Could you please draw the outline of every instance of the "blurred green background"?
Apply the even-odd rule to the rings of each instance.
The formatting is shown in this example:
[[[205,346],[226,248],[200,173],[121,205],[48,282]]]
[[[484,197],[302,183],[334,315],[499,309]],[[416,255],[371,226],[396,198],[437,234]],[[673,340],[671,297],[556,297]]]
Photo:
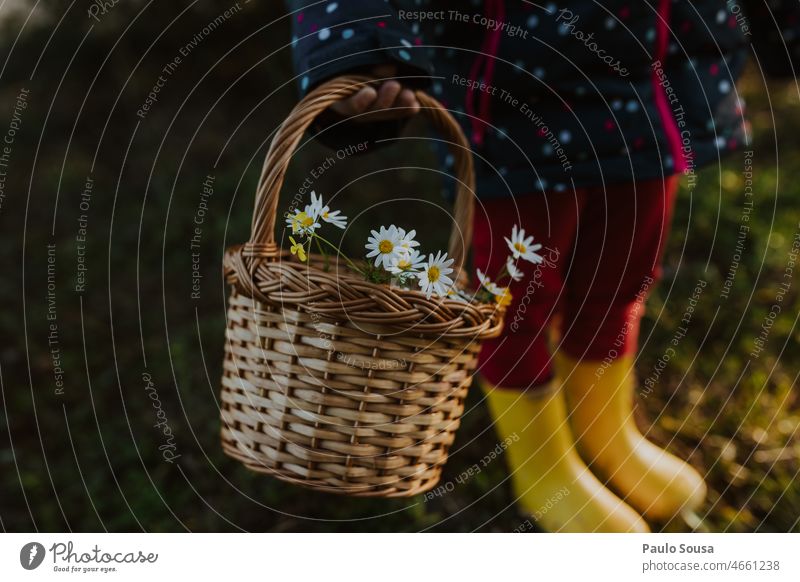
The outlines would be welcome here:
[[[31,92],[14,142],[0,215],[0,385],[0,525],[4,530],[217,531],[511,531],[526,520],[515,509],[502,461],[496,462],[446,495],[430,500],[355,500],[306,491],[251,473],[221,454],[218,439],[218,399],[226,291],[219,272],[224,247],[247,239],[254,188],[270,136],[296,100],[288,51],[288,25],[279,2],[241,4],[241,10],[201,41],[169,76],[144,120],[136,115],[166,64],[228,5],[166,1],[139,12],[144,2],[120,2],[97,22],[67,1],[48,1],[27,21],[25,11],[0,18],[0,130],[5,131],[21,88]],[[798,283],[795,275],[760,357],[748,355],[782,283],[800,212],[800,148],[792,145],[800,129],[796,84],[769,84],[753,69],[742,84],[754,130],[754,209],[729,298],[719,296],[733,261],[744,201],[743,153],[701,173],[696,188],[682,190],[662,281],[649,303],[638,366],[641,377],[651,375],[679,323],[698,278],[708,282],[689,328],[650,396],[639,400],[639,424],[659,443],[686,457],[708,477],[710,494],[702,514],[708,531],[800,531],[798,372]],[[439,202],[442,186],[432,171],[377,173],[387,161],[436,167],[436,159],[414,147],[394,147],[338,163],[315,184],[316,191],[336,196],[348,215],[392,197],[417,196]],[[442,483],[453,480],[496,446],[485,408],[474,390]],[[434,245],[445,246],[446,215],[403,203],[377,207],[397,221],[408,220]],[[209,174],[215,177],[199,240],[200,299],[192,299],[192,235],[203,183]],[[149,373],[175,439],[177,462],[164,463],[158,447],[164,443],[143,376]],[[287,181],[287,196],[330,151],[311,142],[296,156]],[[86,290],[76,293],[79,215],[86,214]],[[63,369],[64,394],[55,392],[53,353]],[[80,206],[87,175],[94,179],[89,209]],[[54,246],[52,293],[48,298],[48,245]],[[57,342],[52,343],[48,311],[55,301]],[[674,522],[653,526],[675,532],[686,527]]]

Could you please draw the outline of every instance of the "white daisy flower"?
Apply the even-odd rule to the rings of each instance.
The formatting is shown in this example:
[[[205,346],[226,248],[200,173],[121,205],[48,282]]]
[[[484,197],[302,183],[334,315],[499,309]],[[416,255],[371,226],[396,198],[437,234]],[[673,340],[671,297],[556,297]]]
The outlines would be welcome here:
[[[296,210],[294,214],[286,216],[286,225],[292,229],[292,234],[299,234],[304,235],[312,232],[317,229],[320,225],[316,218],[304,211]]]
[[[482,287],[492,294],[495,295],[501,294],[502,290],[497,284],[491,281],[487,275],[483,273],[480,269],[476,269],[477,275]]]
[[[514,259],[522,259],[535,264],[542,263],[544,258],[534,252],[542,248],[542,244],[533,244],[533,236],[526,237],[524,229],[518,229],[517,225],[513,225],[511,239],[504,237],[506,241]]]
[[[311,193],[311,203],[305,207],[305,212],[316,220],[322,220],[342,229],[346,228],[347,222],[347,217],[342,215],[340,210],[331,211],[329,206],[324,204],[321,196],[317,196],[314,190]]]
[[[461,302],[468,303],[472,301],[472,296],[459,289],[450,288],[447,293],[448,298]]]
[[[506,264],[506,269],[509,275],[513,281],[520,281],[525,274],[519,269],[517,267],[512,257],[508,257]]]
[[[419,286],[429,299],[433,293],[442,296],[446,296],[449,288],[453,286],[453,280],[447,276],[453,272],[451,266],[454,262],[454,259],[447,259],[447,254],[438,251],[436,257],[430,253],[428,261],[423,267],[422,271],[418,276]]]
[[[419,246],[419,242],[415,240],[416,231],[412,230],[408,233],[402,228],[398,228],[398,231],[400,239],[400,246],[406,250],[410,250],[414,247]]]
[[[375,257],[375,266],[382,266],[387,269],[390,267],[393,260],[401,251],[401,239],[399,230],[395,225],[391,225],[388,229],[382,226],[379,231],[372,230],[365,248],[370,251],[365,258]]]
[[[347,217],[342,215],[340,210],[333,211],[323,210],[320,217],[323,221],[327,222],[341,229],[345,229],[347,225]]]
[[[401,246],[396,256],[392,258],[391,263],[386,270],[394,274],[405,274],[412,275],[418,272],[423,266],[425,262],[425,258],[417,249],[406,250]]]
[[[316,220],[318,220],[323,210],[323,201],[321,196],[317,197],[315,191],[312,191],[310,195],[311,197],[311,203],[305,206],[305,212],[310,216]]]

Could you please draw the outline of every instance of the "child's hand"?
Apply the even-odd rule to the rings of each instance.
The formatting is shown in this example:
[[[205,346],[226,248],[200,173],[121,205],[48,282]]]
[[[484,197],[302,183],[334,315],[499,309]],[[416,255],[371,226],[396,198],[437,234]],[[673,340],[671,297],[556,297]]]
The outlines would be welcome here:
[[[350,97],[331,106],[332,110],[343,116],[348,117],[357,116],[356,121],[370,122],[409,117],[419,112],[420,105],[412,89],[404,88],[397,80],[388,80],[381,83],[379,87],[366,86]],[[396,75],[396,68],[393,66],[377,67],[374,72],[375,76],[382,78],[390,77]],[[370,115],[361,115],[369,111]]]

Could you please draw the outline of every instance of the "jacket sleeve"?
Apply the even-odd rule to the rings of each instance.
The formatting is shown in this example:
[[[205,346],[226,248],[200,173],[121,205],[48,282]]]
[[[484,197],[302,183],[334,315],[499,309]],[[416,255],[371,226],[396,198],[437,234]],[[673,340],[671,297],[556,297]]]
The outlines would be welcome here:
[[[301,95],[325,80],[344,73],[366,71],[375,65],[396,64],[400,76],[417,77],[403,81],[413,86],[422,87],[427,85],[432,68],[422,49],[415,46],[416,37],[400,18],[390,3],[384,0],[344,0],[340,1],[298,0],[286,0],[292,24],[292,45],[293,61]]]
[[[751,43],[759,65],[768,76],[781,78],[792,78],[799,72],[800,60],[800,0],[745,0],[744,4],[745,10],[742,18],[738,14],[734,14]],[[729,10],[734,5],[729,2]]]
[[[299,0],[286,0],[292,24],[292,51],[294,67],[301,96],[325,80],[347,73],[367,73],[376,65],[395,64],[404,85],[423,89],[429,85],[433,69],[422,48],[417,46],[418,39],[406,25],[390,3],[385,0],[343,0],[339,1]],[[317,118],[310,128],[321,142],[335,150],[353,142],[354,136],[373,145],[396,136],[408,120],[402,119],[359,124],[345,120],[329,110]]]

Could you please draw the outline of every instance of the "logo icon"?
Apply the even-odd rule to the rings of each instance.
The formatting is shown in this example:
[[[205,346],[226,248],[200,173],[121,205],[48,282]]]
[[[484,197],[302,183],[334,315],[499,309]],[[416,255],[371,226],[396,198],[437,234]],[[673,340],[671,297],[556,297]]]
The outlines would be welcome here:
[[[29,542],[23,546],[20,552],[20,562],[23,568],[27,570],[33,570],[40,566],[45,557],[45,549],[43,545],[37,542]]]

